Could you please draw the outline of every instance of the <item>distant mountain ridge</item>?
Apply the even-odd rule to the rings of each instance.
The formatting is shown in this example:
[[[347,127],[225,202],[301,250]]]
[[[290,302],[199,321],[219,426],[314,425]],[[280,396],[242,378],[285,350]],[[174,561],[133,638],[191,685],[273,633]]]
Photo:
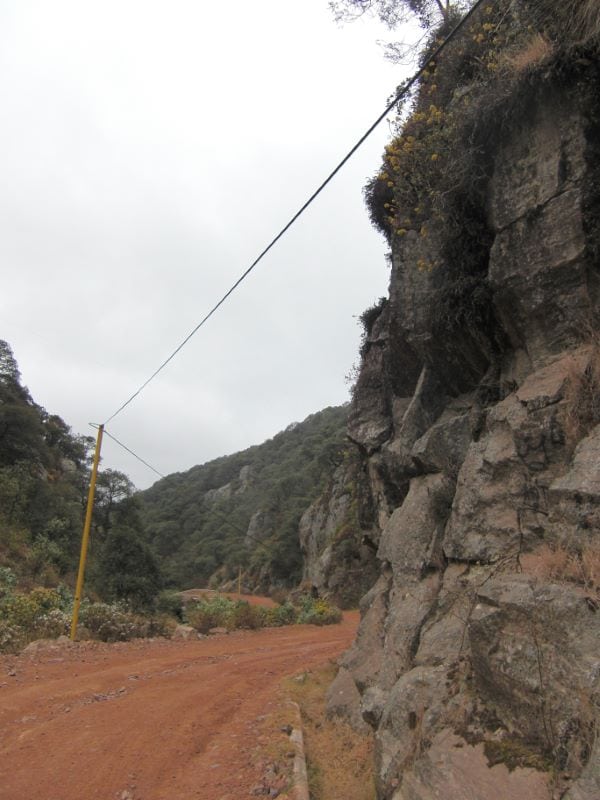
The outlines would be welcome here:
[[[160,559],[168,581],[179,588],[203,585],[210,582],[220,585],[235,579],[241,567],[247,588],[266,590],[274,585],[289,586],[298,582],[302,575],[302,556],[299,543],[298,526],[303,513],[317,498],[335,470],[342,462],[347,445],[346,430],[347,406],[326,408],[287,428],[262,444],[168,476],[139,494],[145,538]]]

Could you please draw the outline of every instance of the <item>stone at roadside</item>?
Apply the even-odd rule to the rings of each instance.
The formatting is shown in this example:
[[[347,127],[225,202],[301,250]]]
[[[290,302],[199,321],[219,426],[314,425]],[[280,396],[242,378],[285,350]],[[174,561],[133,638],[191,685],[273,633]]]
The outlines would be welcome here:
[[[326,695],[326,713],[329,718],[337,717],[345,721],[357,732],[365,732],[369,729],[362,718],[360,708],[360,693],[349,671],[342,666]]]
[[[71,644],[70,639],[66,636],[61,635],[56,639],[41,639],[30,642],[23,650],[23,654],[32,655],[44,650],[53,650],[60,649]]]
[[[225,635],[229,633],[228,629],[224,627],[214,627],[209,630],[209,634],[212,635]]]
[[[190,639],[196,638],[197,634],[196,630],[192,626],[186,625],[177,625],[173,634],[172,638],[175,639],[189,640]]]

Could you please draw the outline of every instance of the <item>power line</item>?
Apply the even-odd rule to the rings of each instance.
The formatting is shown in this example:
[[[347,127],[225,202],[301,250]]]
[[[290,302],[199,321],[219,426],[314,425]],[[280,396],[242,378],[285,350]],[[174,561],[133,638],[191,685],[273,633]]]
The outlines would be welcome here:
[[[111,421],[127,407],[170,362],[198,331],[213,315],[254,269],[264,257],[284,235],[313,202],[390,112],[408,93],[432,61],[436,59],[463,27],[485,0],[478,0],[430,56],[424,64],[403,86],[379,116],[314,192],[225,294],[202,319],[167,358],[133,394],[106,420],[105,425]]]
[[[149,469],[155,473],[161,478],[165,478],[166,476],[155,468],[120,441],[105,429],[104,430],[104,435],[108,436],[111,439],[121,447],[144,465]]]
[[[224,515],[212,508],[211,513],[226,524],[232,529],[241,535],[252,540],[270,554],[270,552],[263,541],[243,530],[236,525]],[[162,478],[167,477],[159,471],[127,446],[111,434],[104,428],[104,434],[147,467]],[[267,541],[275,541],[276,534]],[[90,422],[91,427],[97,428],[98,427]]]

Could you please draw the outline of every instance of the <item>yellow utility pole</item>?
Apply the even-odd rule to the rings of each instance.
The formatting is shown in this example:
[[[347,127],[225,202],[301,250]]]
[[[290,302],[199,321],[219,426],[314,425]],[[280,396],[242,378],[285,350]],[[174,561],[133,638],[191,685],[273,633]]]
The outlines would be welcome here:
[[[78,574],[74,599],[73,612],[70,635],[71,640],[75,639],[82,593],[92,517],[94,499],[102,439],[104,430],[104,425],[100,424],[98,428],[97,438],[90,483],[82,540]]]

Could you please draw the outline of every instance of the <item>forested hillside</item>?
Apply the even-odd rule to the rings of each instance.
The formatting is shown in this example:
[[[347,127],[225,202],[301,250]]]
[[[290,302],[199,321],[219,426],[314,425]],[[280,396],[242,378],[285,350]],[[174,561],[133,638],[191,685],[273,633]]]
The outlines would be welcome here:
[[[302,514],[319,494],[325,482],[344,457],[347,408],[332,407],[310,416],[302,422],[293,424],[263,444],[165,478],[140,495],[145,535],[155,553],[159,556],[168,581],[177,587],[200,586],[210,581],[220,584],[235,577],[240,566],[244,570],[246,584],[250,586],[292,585],[301,578],[302,562],[298,536],[298,524]]]
[[[86,492],[90,444],[89,438],[72,436],[68,426],[59,416],[50,414],[34,402],[27,389],[22,385],[18,366],[9,344],[0,340],[0,564],[12,568],[19,577],[47,584],[55,582],[72,567],[76,558]]]
[[[53,587],[63,582],[72,587],[77,566],[89,482],[91,457],[94,441],[91,437],[74,435],[59,415],[49,413],[34,401],[26,387],[22,385],[18,364],[8,343],[0,339],[0,565],[4,581],[15,582],[22,587],[41,586]],[[151,602],[162,581],[155,559],[141,538],[141,526],[134,486],[125,474],[111,469],[101,469],[98,477],[86,588],[95,595],[106,599],[123,598],[140,607]]]

